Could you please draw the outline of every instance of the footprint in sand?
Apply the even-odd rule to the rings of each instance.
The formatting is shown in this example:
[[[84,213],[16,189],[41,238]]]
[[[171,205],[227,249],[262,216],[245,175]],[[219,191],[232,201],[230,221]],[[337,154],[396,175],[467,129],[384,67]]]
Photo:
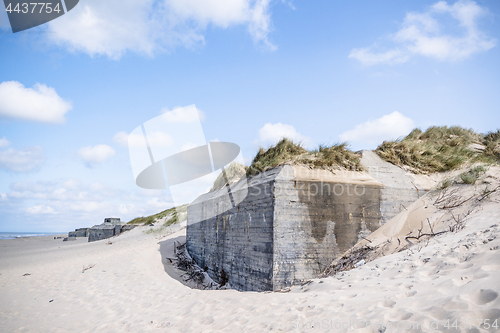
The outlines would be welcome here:
[[[491,302],[497,298],[498,297],[498,293],[490,289],[480,289],[479,291],[468,295],[465,298],[478,305],[483,305]]]
[[[395,301],[391,300],[385,300],[381,302],[380,301],[379,306],[384,307],[393,308],[396,303]]]
[[[396,321],[402,321],[409,320],[413,315],[414,314],[409,312],[403,311],[398,311],[394,312],[391,312],[387,313],[384,317],[385,320]]]
[[[500,270],[500,265],[485,265],[480,268],[485,271],[489,271]]]
[[[489,329],[486,330],[486,332],[499,332],[490,326],[492,325],[491,324],[497,320],[497,324],[500,320],[500,309],[491,309],[479,311],[473,313],[472,312],[470,317],[473,318],[480,318],[484,320],[486,319],[489,321],[490,325]],[[480,327],[481,328],[485,328],[483,323]]]
[[[436,320],[445,320],[453,317],[453,312],[445,310],[441,307],[433,306],[431,307],[424,310],[424,311],[428,313],[429,316]]]
[[[213,317],[206,317],[201,320],[200,321],[201,324],[209,325],[213,323],[214,321]]]
[[[468,276],[462,276],[458,278],[453,278],[452,281],[454,285],[459,287],[464,285],[472,281],[473,279],[472,277]]]

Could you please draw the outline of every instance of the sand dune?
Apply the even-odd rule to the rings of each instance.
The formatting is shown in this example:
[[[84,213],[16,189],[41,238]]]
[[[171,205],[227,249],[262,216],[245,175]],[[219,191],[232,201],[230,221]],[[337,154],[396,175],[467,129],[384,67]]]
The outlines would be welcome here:
[[[164,230],[159,234],[143,232],[149,227],[140,227],[108,240],[88,243],[83,239],[73,242],[64,242],[48,237],[0,241],[0,332],[267,332],[430,332],[434,329],[445,332],[495,332],[494,322],[500,327],[500,211],[498,203],[492,200],[470,215],[463,230],[445,233],[403,250],[387,249],[389,254],[352,270],[292,288],[289,292],[262,293],[227,290],[196,290],[184,285],[179,271],[165,258],[172,257],[173,242],[185,240],[185,229],[178,225]],[[433,210],[420,216],[418,202],[404,218],[400,216],[370,237],[382,243],[395,235],[406,234],[408,216],[413,214],[421,218],[441,213]]]

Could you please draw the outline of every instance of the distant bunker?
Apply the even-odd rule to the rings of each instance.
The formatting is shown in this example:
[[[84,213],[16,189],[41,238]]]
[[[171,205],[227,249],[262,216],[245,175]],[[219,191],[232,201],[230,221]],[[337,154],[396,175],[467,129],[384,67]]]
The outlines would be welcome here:
[[[369,173],[339,171],[335,174],[325,170],[311,170],[305,167],[285,165],[266,172],[230,187],[234,197],[244,190],[247,194],[245,199],[235,206],[227,195],[228,187],[199,196],[188,208],[187,221],[187,248],[194,261],[216,281],[241,291],[260,291],[279,290],[316,277],[334,260],[360,240],[374,231],[425,192],[411,184],[390,188],[376,179]]]

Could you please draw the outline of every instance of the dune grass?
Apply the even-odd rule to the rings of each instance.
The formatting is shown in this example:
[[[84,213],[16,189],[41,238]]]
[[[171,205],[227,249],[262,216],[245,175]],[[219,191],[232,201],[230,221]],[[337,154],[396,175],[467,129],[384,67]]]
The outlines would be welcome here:
[[[483,143],[485,146],[484,155],[500,161],[500,129],[496,130],[497,131],[486,133],[488,134],[484,135]]]
[[[472,168],[465,172],[460,175],[461,180],[466,184],[474,185],[480,176],[486,172],[486,168],[484,166],[480,165],[473,168]]]
[[[446,126],[439,127],[435,126],[428,128],[424,133],[419,129],[415,129],[407,136],[401,140],[389,141],[385,141],[376,149],[376,153],[385,160],[396,165],[401,166],[414,173],[422,173],[443,172],[456,169],[466,164],[471,164],[475,162],[480,162],[491,163],[499,159],[499,152],[498,147],[500,135],[499,131],[483,135],[475,132],[471,129],[467,129],[457,126],[448,127]],[[479,151],[469,148],[472,143],[485,148]]]
[[[321,145],[317,150],[306,150],[300,143],[296,143],[289,139],[283,138],[275,145],[267,149],[260,148],[247,171],[247,176],[253,176],[270,169],[287,164],[298,164],[327,168],[329,167],[360,171],[363,170],[360,161],[361,154],[350,151],[346,143],[337,144],[330,146]]]
[[[187,208],[187,205],[181,205],[183,206],[174,207],[153,215],[145,217],[138,217],[128,222],[127,224],[146,225],[152,224],[156,221],[165,217],[171,215],[170,219],[169,219],[163,224],[166,226],[174,224],[179,222],[178,215],[178,211],[182,211]]]
[[[224,168],[224,173],[221,172],[215,181],[211,191],[215,191],[223,188],[227,184],[231,184],[236,182],[245,176],[247,168],[241,164],[236,162],[232,162],[225,170]]]

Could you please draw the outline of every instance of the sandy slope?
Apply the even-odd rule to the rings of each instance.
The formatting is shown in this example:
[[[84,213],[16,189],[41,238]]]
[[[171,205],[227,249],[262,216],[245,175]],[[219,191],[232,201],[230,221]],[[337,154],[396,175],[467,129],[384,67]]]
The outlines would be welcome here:
[[[381,321],[386,327],[385,332],[432,332],[435,325],[443,332],[495,332],[500,330],[479,328],[479,319],[488,319],[491,326],[500,315],[500,212],[499,203],[491,202],[471,214],[464,230],[454,233],[447,233],[431,238],[425,246],[419,245],[378,259],[352,270],[329,278],[313,281],[307,285],[295,287],[288,293],[265,293],[226,291],[204,291],[191,289],[180,283],[180,273],[165,259],[172,256],[173,242],[185,240],[185,228],[165,237],[144,233],[147,227],[135,229],[112,239],[91,243],[80,240],[76,242],[62,242],[51,237],[0,241],[0,332],[7,332],[237,332],[295,331],[312,332],[384,332],[379,327]],[[462,329],[445,329],[446,319],[462,321]],[[423,329],[404,329],[405,325],[423,325]],[[82,267],[95,266],[82,273]],[[373,324],[366,327],[366,320]]]

